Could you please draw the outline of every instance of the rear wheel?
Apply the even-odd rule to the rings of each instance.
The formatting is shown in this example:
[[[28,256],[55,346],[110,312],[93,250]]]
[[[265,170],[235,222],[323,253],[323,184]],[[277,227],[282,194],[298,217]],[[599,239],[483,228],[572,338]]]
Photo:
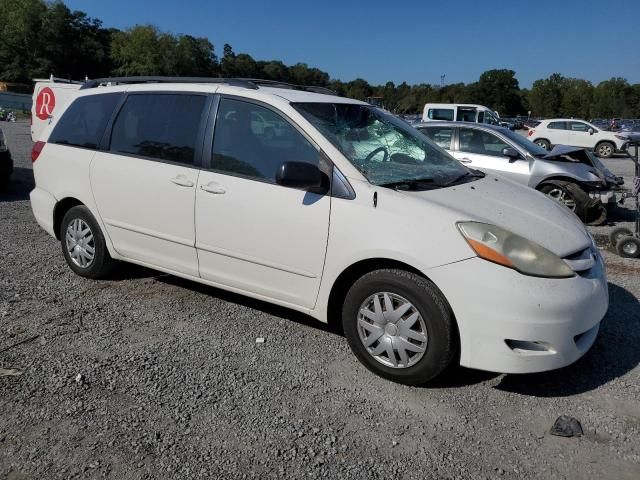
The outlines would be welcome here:
[[[401,270],[384,269],[368,273],[355,282],[347,294],[343,307],[342,319],[345,335],[354,354],[369,370],[383,377],[401,383],[412,385],[421,385],[438,376],[452,361],[456,352],[457,336],[452,313],[445,299],[436,286],[421,276]]]
[[[616,243],[616,250],[618,254],[622,257],[629,258],[640,258],[640,239],[633,236],[624,236]]]
[[[551,148],[550,142],[544,139],[536,139],[534,143],[542,148],[546,150],[550,150]]]
[[[115,262],[110,256],[102,233],[95,219],[87,207],[83,205],[79,205],[68,210],[62,219],[60,230],[61,243],[64,256],[70,268],[77,274],[83,277],[97,279],[108,275],[114,268]]]
[[[609,142],[602,142],[596,146],[595,152],[598,156],[604,158],[608,158],[612,156],[615,152],[615,145]]]

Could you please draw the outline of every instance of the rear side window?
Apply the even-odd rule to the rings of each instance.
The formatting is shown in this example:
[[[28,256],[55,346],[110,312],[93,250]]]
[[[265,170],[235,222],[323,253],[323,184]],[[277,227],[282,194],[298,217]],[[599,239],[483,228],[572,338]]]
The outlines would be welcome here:
[[[453,121],[454,117],[454,113],[453,109],[428,109],[428,118],[434,120],[440,120]]]
[[[121,93],[112,93],[83,96],[76,99],[65,112],[49,137],[49,143],[54,143],[96,149],[99,144],[107,124],[117,103],[121,97]]]
[[[566,122],[550,122],[547,128],[550,129],[556,129],[563,130],[567,129]]]
[[[458,121],[469,122],[476,122],[477,114],[476,110],[474,109],[466,109],[458,108],[457,116],[456,120]],[[481,121],[483,120],[479,120],[477,121]]]
[[[589,128],[590,128],[587,124],[580,122],[569,122],[569,129],[573,131],[584,132],[588,132]]]
[[[179,94],[131,94],[125,102],[114,123],[111,135],[110,152],[128,154],[191,165],[194,164],[197,139],[207,97],[203,95]]]
[[[422,127],[418,129],[424,133],[435,143],[439,146],[450,151],[451,147],[451,142],[453,137],[453,133],[454,129],[451,127]]]

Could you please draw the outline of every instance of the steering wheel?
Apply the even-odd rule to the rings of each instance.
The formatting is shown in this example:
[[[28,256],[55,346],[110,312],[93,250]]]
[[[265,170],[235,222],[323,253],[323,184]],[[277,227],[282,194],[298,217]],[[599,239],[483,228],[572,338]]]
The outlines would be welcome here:
[[[367,155],[367,156],[364,161],[364,163],[368,163],[372,161],[372,160],[375,156],[376,155],[381,152],[384,152],[384,157],[382,161],[385,162],[389,159],[389,153],[386,147],[382,146],[375,149]]]

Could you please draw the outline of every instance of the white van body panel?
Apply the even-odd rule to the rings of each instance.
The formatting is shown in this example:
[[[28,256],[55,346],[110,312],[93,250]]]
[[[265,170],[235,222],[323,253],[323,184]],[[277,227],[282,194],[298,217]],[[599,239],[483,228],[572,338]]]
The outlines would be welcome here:
[[[57,115],[61,114],[68,102],[81,87],[81,83],[64,83],[53,80],[36,80],[32,99],[31,120],[31,136],[33,143],[39,140],[46,126],[50,124]]]

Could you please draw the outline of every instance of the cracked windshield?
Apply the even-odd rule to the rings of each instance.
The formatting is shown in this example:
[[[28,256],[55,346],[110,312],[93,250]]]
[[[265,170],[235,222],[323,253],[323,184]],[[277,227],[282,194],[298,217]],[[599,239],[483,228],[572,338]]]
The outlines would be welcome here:
[[[468,176],[475,177],[469,170],[408,125],[379,109],[364,105],[352,104],[298,103],[293,106],[303,115],[366,176],[372,184],[384,186],[397,186],[405,184],[414,188],[418,185],[440,187],[450,185]]]

